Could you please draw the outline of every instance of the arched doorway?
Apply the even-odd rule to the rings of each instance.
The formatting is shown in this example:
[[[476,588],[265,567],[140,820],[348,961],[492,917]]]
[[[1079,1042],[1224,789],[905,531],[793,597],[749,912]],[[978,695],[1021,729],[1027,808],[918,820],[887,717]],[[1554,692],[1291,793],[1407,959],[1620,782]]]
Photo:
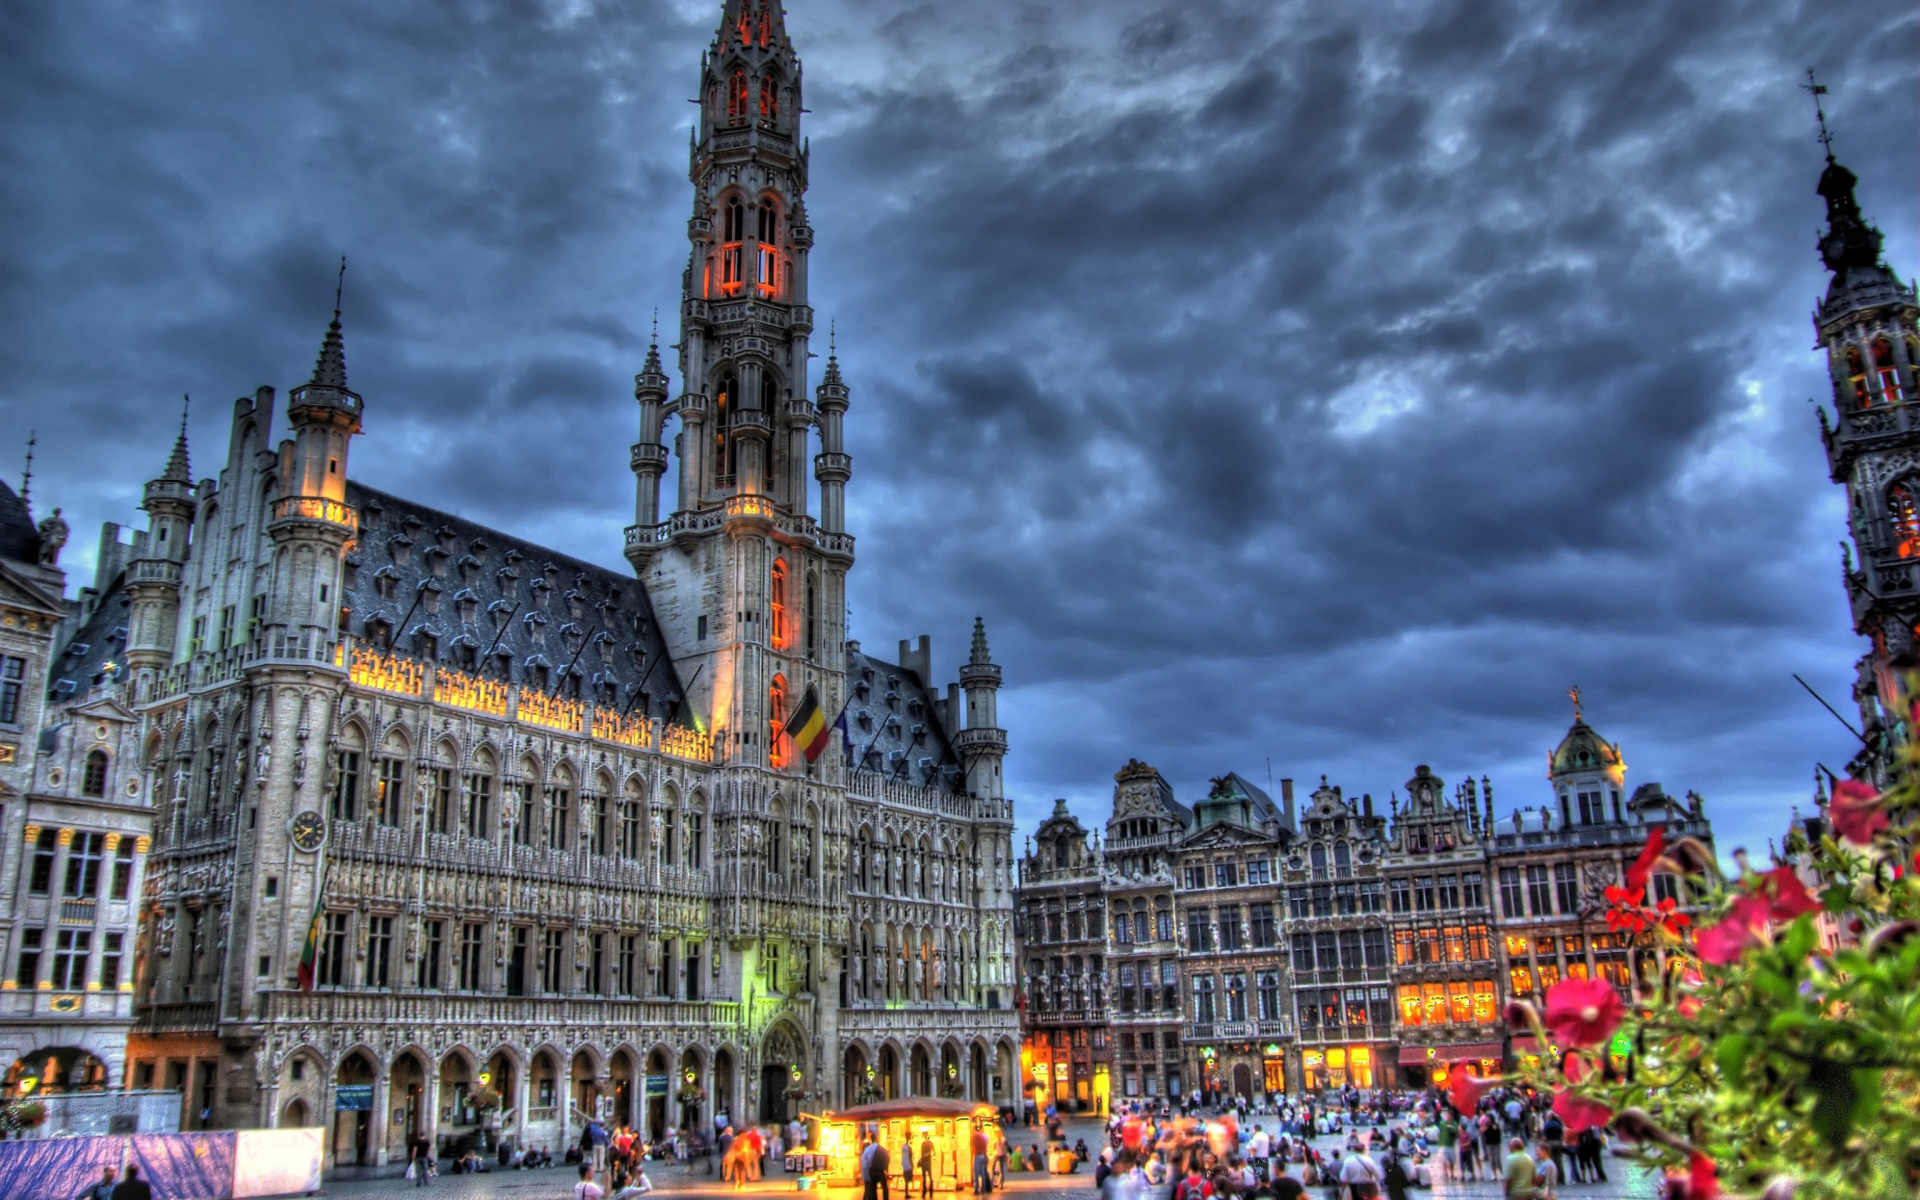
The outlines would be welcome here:
[[[975,1043],[971,1050],[971,1068],[969,1074],[969,1098],[977,1102],[987,1101],[988,1076],[986,1052],[982,1045]]]
[[[449,1143],[456,1143],[473,1137],[479,1132],[481,1113],[472,1102],[477,1088],[472,1064],[463,1052],[456,1050],[447,1054],[441,1061],[439,1069],[438,1103],[443,1114],[448,1114],[438,1131],[439,1137]]]
[[[848,1106],[861,1105],[879,1097],[873,1081],[874,1070],[868,1063],[864,1050],[858,1044],[847,1048],[843,1057],[843,1073],[842,1090],[843,1102]]]
[[[658,1141],[664,1138],[667,1127],[667,1111],[668,1097],[674,1086],[671,1076],[671,1063],[665,1050],[657,1049],[648,1056],[645,1089],[646,1095],[645,1118],[646,1135],[649,1141]]]
[[[941,1062],[936,1085],[941,1096],[949,1098],[961,1098],[963,1091],[960,1075],[960,1053],[957,1045],[950,1041],[942,1045],[941,1052]]]
[[[610,1121],[616,1125],[630,1125],[635,1119],[634,1104],[634,1069],[633,1058],[624,1048],[615,1053],[610,1063],[609,1078],[611,1093],[611,1104]]]
[[[282,1127],[298,1128],[305,1127],[309,1120],[309,1113],[307,1104],[304,1099],[295,1099],[286,1106],[283,1112],[281,1123]]]
[[[931,1057],[924,1043],[915,1043],[910,1052],[910,1071],[909,1096],[931,1096],[933,1092]]]
[[[570,1073],[571,1085],[570,1089],[571,1111],[567,1113],[563,1127],[566,1140],[570,1144],[577,1140],[576,1131],[585,1128],[587,1120],[600,1116],[600,1085],[597,1076],[597,1062],[589,1051],[582,1049],[572,1059]]]
[[[888,1100],[899,1098],[900,1074],[900,1064],[898,1051],[892,1044],[882,1045],[879,1055],[878,1070],[876,1084],[880,1093],[879,1099]]]
[[[703,1064],[697,1050],[690,1048],[682,1054],[679,1077],[675,1084],[680,1113],[679,1123],[682,1130],[691,1132],[701,1130],[703,1103],[707,1096]]]
[[[508,1133],[502,1126],[502,1115],[511,1112],[516,1122],[524,1126],[525,1114],[519,1111],[519,1097],[516,1061],[510,1053],[503,1049],[495,1052],[488,1060],[484,1071],[478,1080],[477,1094],[482,1100],[492,1102],[482,1113],[483,1126],[493,1130],[495,1144]]]
[[[355,1051],[342,1062],[336,1074],[334,1130],[333,1137],[334,1161],[335,1166],[366,1165],[371,1161],[372,1096],[375,1073],[374,1064],[361,1052]]]
[[[534,1057],[529,1073],[530,1089],[525,1125],[551,1124],[557,1120],[562,1097],[559,1079],[559,1066],[551,1050],[543,1049]],[[542,1130],[539,1136],[553,1136],[550,1131]],[[528,1130],[527,1135],[530,1139],[537,1136]]]
[[[389,1105],[403,1118],[390,1127],[388,1139],[388,1160],[396,1162],[396,1154],[404,1159],[409,1144],[424,1130],[426,1069],[424,1063],[415,1053],[407,1052],[397,1058],[389,1073]]]
[[[791,1024],[781,1020],[771,1028],[762,1047],[758,1121],[763,1124],[783,1124],[798,1110],[805,1084],[804,1044]]]
[[[39,1049],[23,1056],[12,1064],[0,1085],[0,1095],[13,1099],[21,1095],[21,1080],[28,1078],[35,1079],[34,1095],[107,1090],[108,1070],[104,1062],[82,1047],[63,1046]]]
[[[723,1116],[729,1124],[745,1116],[735,1110],[735,1062],[731,1052],[723,1048],[715,1052],[713,1070],[713,1119],[717,1129]]]

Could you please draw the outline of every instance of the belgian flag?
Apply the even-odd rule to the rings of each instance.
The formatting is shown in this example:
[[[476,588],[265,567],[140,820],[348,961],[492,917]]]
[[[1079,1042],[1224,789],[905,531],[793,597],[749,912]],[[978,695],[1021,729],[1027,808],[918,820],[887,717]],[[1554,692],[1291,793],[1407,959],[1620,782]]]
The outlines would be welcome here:
[[[785,724],[785,731],[791,736],[809,764],[814,763],[829,743],[831,728],[818,701],[816,691],[810,687],[802,701]]]
[[[300,992],[312,992],[316,980],[317,956],[322,930],[325,900],[325,877],[324,870],[316,885],[316,896],[297,970],[297,985]]]

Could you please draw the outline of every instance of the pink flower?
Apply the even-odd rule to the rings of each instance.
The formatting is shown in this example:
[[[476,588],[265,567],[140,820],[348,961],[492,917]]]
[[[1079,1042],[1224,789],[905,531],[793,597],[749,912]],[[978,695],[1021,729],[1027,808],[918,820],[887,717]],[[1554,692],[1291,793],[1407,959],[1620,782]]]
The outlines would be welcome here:
[[[1702,960],[1719,965],[1727,965],[1737,960],[1747,949],[1758,942],[1757,931],[1767,923],[1770,906],[1767,901],[1757,896],[1747,895],[1737,899],[1722,921],[1700,933],[1694,942]]]
[[[1877,832],[1887,829],[1890,822],[1881,807],[1880,798],[1870,785],[1852,780],[1836,783],[1827,812],[1836,830],[1846,841],[1859,845],[1869,844]]]
[[[1576,1134],[1589,1127],[1605,1127],[1612,1118],[1612,1111],[1609,1106],[1594,1100],[1576,1096],[1567,1090],[1556,1094],[1552,1107],[1554,1112],[1561,1117],[1566,1132],[1571,1135]]]
[[[1602,980],[1576,980],[1555,984],[1547,993],[1544,1021],[1561,1044],[1572,1046],[1590,1046],[1604,1043],[1624,1017],[1624,1006],[1614,988]]]

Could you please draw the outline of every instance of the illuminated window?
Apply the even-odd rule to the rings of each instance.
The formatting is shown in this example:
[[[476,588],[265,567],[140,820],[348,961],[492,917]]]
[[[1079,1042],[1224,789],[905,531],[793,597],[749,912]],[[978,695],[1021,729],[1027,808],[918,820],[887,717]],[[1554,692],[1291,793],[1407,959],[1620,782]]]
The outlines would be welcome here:
[[[1418,1026],[1422,1024],[1424,1010],[1419,985],[1403,985],[1398,988],[1398,997],[1402,1024],[1409,1026]]]
[[[1845,356],[1847,376],[1852,387],[1856,406],[1862,408],[1870,407],[1871,398],[1867,383],[1865,362],[1858,347],[1849,347]]]
[[[1493,1023],[1496,1015],[1496,992],[1492,981],[1482,980],[1471,983],[1472,994],[1473,1018],[1474,1023]]]
[[[1897,551],[1903,558],[1920,554],[1920,506],[1916,505],[1914,493],[1910,485],[1903,483],[1890,486],[1887,495],[1887,504],[1891,528]]]
[[[770,575],[771,637],[774,648],[783,650],[789,648],[792,642],[792,621],[788,598],[788,571],[784,560],[775,560]]]
[[[760,45],[764,48],[770,44],[772,36],[772,20],[771,9],[763,6],[759,24],[759,35]]]
[[[779,273],[780,264],[777,246],[778,216],[774,203],[771,199],[763,199],[757,209],[758,262],[757,287],[761,295],[771,297],[778,293],[780,284]]]
[[[759,107],[761,119],[770,121],[777,119],[779,110],[778,93],[778,80],[772,76],[761,77],[759,89]]]
[[[736,69],[730,80],[728,94],[728,117],[731,122],[737,123],[745,120],[748,110],[748,82],[744,71]]]
[[[768,696],[769,732],[769,764],[777,769],[786,766],[788,761],[788,740],[784,737],[786,713],[787,685],[783,675],[775,675],[769,686]],[[784,579],[784,564],[776,564],[779,574],[777,578]],[[778,620],[778,612],[776,608],[776,624]]]
[[[715,453],[714,468],[715,482],[722,487],[732,484],[735,469],[735,446],[729,432],[736,405],[738,386],[736,377],[730,374],[723,377],[715,406]]]
[[[1457,1024],[1467,1024],[1472,1019],[1472,1000],[1468,983],[1462,982],[1452,982],[1447,984],[1448,998],[1452,1021]]]
[[[1521,965],[1510,968],[1510,993],[1517,997],[1530,995],[1533,990],[1531,971],[1527,966]]]
[[[1443,1025],[1448,1023],[1449,1017],[1445,985],[1436,983],[1422,984],[1422,997],[1425,1011],[1424,1018],[1427,1025]]]
[[[1394,965],[1410,965],[1414,962],[1415,950],[1414,930],[1402,929],[1394,931]]]
[[[1876,373],[1884,400],[1888,403],[1899,403],[1903,398],[1898,369],[1889,340],[1884,337],[1875,340],[1872,347]]]
[[[738,197],[729,197],[723,207],[723,242],[721,250],[721,291],[729,295],[737,293],[742,285],[742,246],[745,224],[745,208]]]

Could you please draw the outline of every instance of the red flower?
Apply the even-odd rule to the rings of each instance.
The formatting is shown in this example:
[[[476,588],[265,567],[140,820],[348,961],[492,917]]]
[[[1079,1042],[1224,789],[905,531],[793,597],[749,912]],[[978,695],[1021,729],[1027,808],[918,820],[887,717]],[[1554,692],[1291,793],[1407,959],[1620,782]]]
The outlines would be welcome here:
[[[1773,921],[1790,921],[1802,914],[1820,912],[1821,906],[1809,893],[1800,879],[1790,866],[1782,865],[1758,877],[1758,894],[1770,896],[1768,916]]]
[[[1624,1017],[1624,1006],[1614,988],[1602,980],[1576,980],[1557,983],[1547,992],[1544,1022],[1563,1045],[1588,1046],[1604,1043]]]
[[[1576,1096],[1566,1090],[1556,1094],[1552,1107],[1554,1112],[1560,1116],[1567,1134],[1574,1135],[1589,1127],[1605,1127],[1612,1119],[1612,1111],[1609,1106],[1594,1100]]]
[[[1756,932],[1766,924],[1770,907],[1767,901],[1756,896],[1746,895],[1735,901],[1727,916],[1717,924],[1701,932],[1696,939],[1696,948],[1703,961],[1725,966],[1735,961],[1758,940]]]
[[[1690,1200],[1716,1200],[1719,1194],[1717,1179],[1717,1168],[1709,1156],[1695,1149],[1689,1159]]]
[[[1828,812],[1836,831],[1847,841],[1859,845],[1869,844],[1876,833],[1889,827],[1889,821],[1881,806],[1880,798],[1870,785],[1849,779],[1835,784]]]
[[[1633,865],[1627,869],[1625,878],[1628,891],[1634,893],[1636,901],[1644,897],[1645,887],[1654,865],[1664,848],[1666,833],[1664,825],[1657,825],[1652,828],[1645,846]]]

